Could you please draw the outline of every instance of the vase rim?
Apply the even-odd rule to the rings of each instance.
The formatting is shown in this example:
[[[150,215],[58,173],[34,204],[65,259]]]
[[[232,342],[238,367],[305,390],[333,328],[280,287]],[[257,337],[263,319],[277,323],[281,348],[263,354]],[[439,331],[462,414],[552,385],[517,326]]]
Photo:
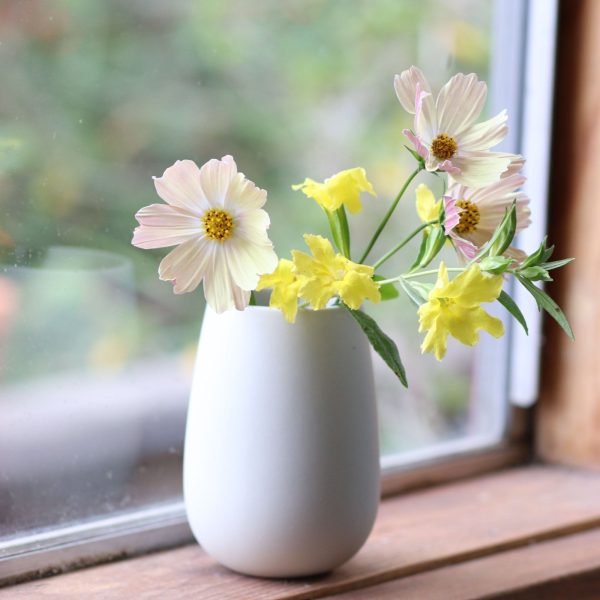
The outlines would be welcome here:
[[[250,313],[268,315],[280,315],[283,320],[283,314],[279,309],[268,306],[260,305],[249,305],[243,310],[231,310],[220,313],[216,313],[207,303],[205,311],[212,313],[217,316],[223,316],[229,314],[242,317],[244,312],[248,311]],[[309,315],[313,316],[315,315],[336,314],[343,311],[343,306],[339,304],[340,305],[328,306],[322,309],[316,310],[310,307],[306,306],[299,308],[296,319]],[[290,325],[294,325],[294,323],[290,323]]]

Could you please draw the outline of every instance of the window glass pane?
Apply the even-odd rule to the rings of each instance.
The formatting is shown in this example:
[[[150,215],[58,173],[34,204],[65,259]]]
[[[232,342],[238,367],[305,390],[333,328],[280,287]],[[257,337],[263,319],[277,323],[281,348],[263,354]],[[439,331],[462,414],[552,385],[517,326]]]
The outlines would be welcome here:
[[[414,63],[422,66],[436,89],[455,71],[472,72],[488,78],[492,0],[364,0],[351,3],[308,0],[230,2],[50,0],[46,2],[7,0],[0,9],[0,65],[4,79],[0,94],[0,518],[0,538],[179,498],[185,411],[195,347],[204,305],[201,292],[175,297],[169,284],[157,281],[157,266],[165,251],[143,251],[130,246],[135,211],[158,200],[151,179],[180,157],[201,162],[233,153],[241,170],[269,192],[268,209],[272,217],[271,235],[280,256],[303,246],[303,232],[326,233],[319,207],[289,187],[308,176],[320,180],[344,168],[364,166],[379,195],[364,200],[368,209],[352,224],[354,248],[362,248],[412,166],[401,130],[411,124],[395,97],[393,75]],[[415,310],[404,301],[369,309],[398,341],[412,384],[406,393],[376,358],[383,454],[390,454],[485,432],[497,415],[470,383],[475,352],[453,345],[444,364],[420,355]],[[373,256],[377,257],[417,220],[411,190]],[[392,275],[403,265],[400,258],[385,270]],[[440,183],[431,177],[427,181],[440,193]]]

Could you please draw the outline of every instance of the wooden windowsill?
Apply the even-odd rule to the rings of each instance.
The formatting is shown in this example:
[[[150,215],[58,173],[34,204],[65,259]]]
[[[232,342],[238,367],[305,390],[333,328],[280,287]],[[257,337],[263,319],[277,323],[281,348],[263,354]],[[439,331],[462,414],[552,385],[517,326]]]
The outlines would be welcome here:
[[[557,591],[577,591],[577,599],[598,597],[600,586],[600,474],[546,466],[522,467],[387,499],[382,502],[375,529],[365,546],[353,559],[330,575],[316,578],[286,581],[266,580],[244,577],[219,566],[196,545],[189,546],[99,566],[14,586],[0,591],[0,598],[82,598],[238,599],[311,598],[425,598],[429,599],[503,597],[511,598],[568,597],[551,594]]]

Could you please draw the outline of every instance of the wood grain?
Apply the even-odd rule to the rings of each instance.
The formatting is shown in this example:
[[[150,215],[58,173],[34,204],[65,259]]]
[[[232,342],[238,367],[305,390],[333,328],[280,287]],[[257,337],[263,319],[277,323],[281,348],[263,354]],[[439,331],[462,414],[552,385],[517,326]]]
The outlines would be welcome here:
[[[600,245],[596,217],[599,211],[600,135],[600,2],[593,0],[560,2],[559,35],[550,209],[550,240],[557,245],[556,258],[575,256],[576,260],[566,268],[556,272],[557,281],[547,287],[565,311],[573,326],[576,342],[572,343],[549,318],[545,323],[546,342],[544,349],[541,392],[536,421],[537,452],[540,457],[551,462],[600,468],[600,370],[599,366],[600,320]]]
[[[340,600],[399,600],[473,600],[487,598],[528,598],[547,599],[556,598],[597,599],[600,594],[600,529],[541,543],[534,543],[529,546],[403,578],[384,584],[330,597]],[[578,595],[566,595],[576,590]],[[583,595],[583,583],[587,592]]]
[[[535,466],[515,469],[385,500],[382,504],[374,532],[365,546],[355,558],[330,575],[318,578],[289,581],[264,580],[243,577],[219,566],[196,545],[101,566],[20,585],[0,591],[0,598],[21,599],[119,598],[228,600],[233,599],[317,598],[361,588],[525,546],[535,541],[554,539],[600,526],[600,476],[556,467]]]

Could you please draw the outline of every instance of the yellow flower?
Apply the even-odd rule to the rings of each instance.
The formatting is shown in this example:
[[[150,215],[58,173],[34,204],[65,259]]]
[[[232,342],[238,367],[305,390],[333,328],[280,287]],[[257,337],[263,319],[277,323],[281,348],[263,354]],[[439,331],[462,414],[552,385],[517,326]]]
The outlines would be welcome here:
[[[419,308],[420,327],[419,331],[429,330],[421,347],[422,352],[433,352],[438,360],[442,359],[446,352],[446,344],[448,333],[466,345],[473,346],[479,341],[478,330],[483,329],[498,339],[504,334],[503,322],[490,315],[479,305],[483,302],[491,302],[497,299],[502,290],[503,280],[502,276],[493,276],[482,273],[478,265],[473,265],[449,282],[445,265],[442,261],[439,268],[437,283],[429,294],[429,300]]]
[[[305,279],[297,276],[293,262],[286,259],[281,259],[273,273],[261,276],[256,289],[260,290],[268,288],[272,288],[270,300],[270,306],[281,310],[286,320],[291,323],[295,322],[298,306],[299,290]]]
[[[308,178],[301,184],[293,185],[291,189],[302,190],[307,197],[312,198],[325,209],[332,212],[344,204],[351,213],[358,213],[362,208],[360,197],[360,191],[367,192],[374,196],[376,195],[371,183],[367,180],[365,170],[361,168],[355,168],[339,172],[321,183]]]
[[[331,244],[328,240],[320,236],[306,234],[304,238],[313,256],[297,251],[292,252],[297,273],[306,278],[300,289],[300,297],[310,303],[315,310],[323,309],[331,298],[337,295],[348,306],[353,309],[358,309],[366,298],[377,304],[381,298],[378,285],[372,278],[375,271],[372,267],[354,263],[340,254],[335,253]]]
[[[441,205],[441,200],[436,202],[433,192],[424,184],[419,184],[415,190],[416,196],[416,209],[419,217],[423,223],[438,219],[439,217]]]

